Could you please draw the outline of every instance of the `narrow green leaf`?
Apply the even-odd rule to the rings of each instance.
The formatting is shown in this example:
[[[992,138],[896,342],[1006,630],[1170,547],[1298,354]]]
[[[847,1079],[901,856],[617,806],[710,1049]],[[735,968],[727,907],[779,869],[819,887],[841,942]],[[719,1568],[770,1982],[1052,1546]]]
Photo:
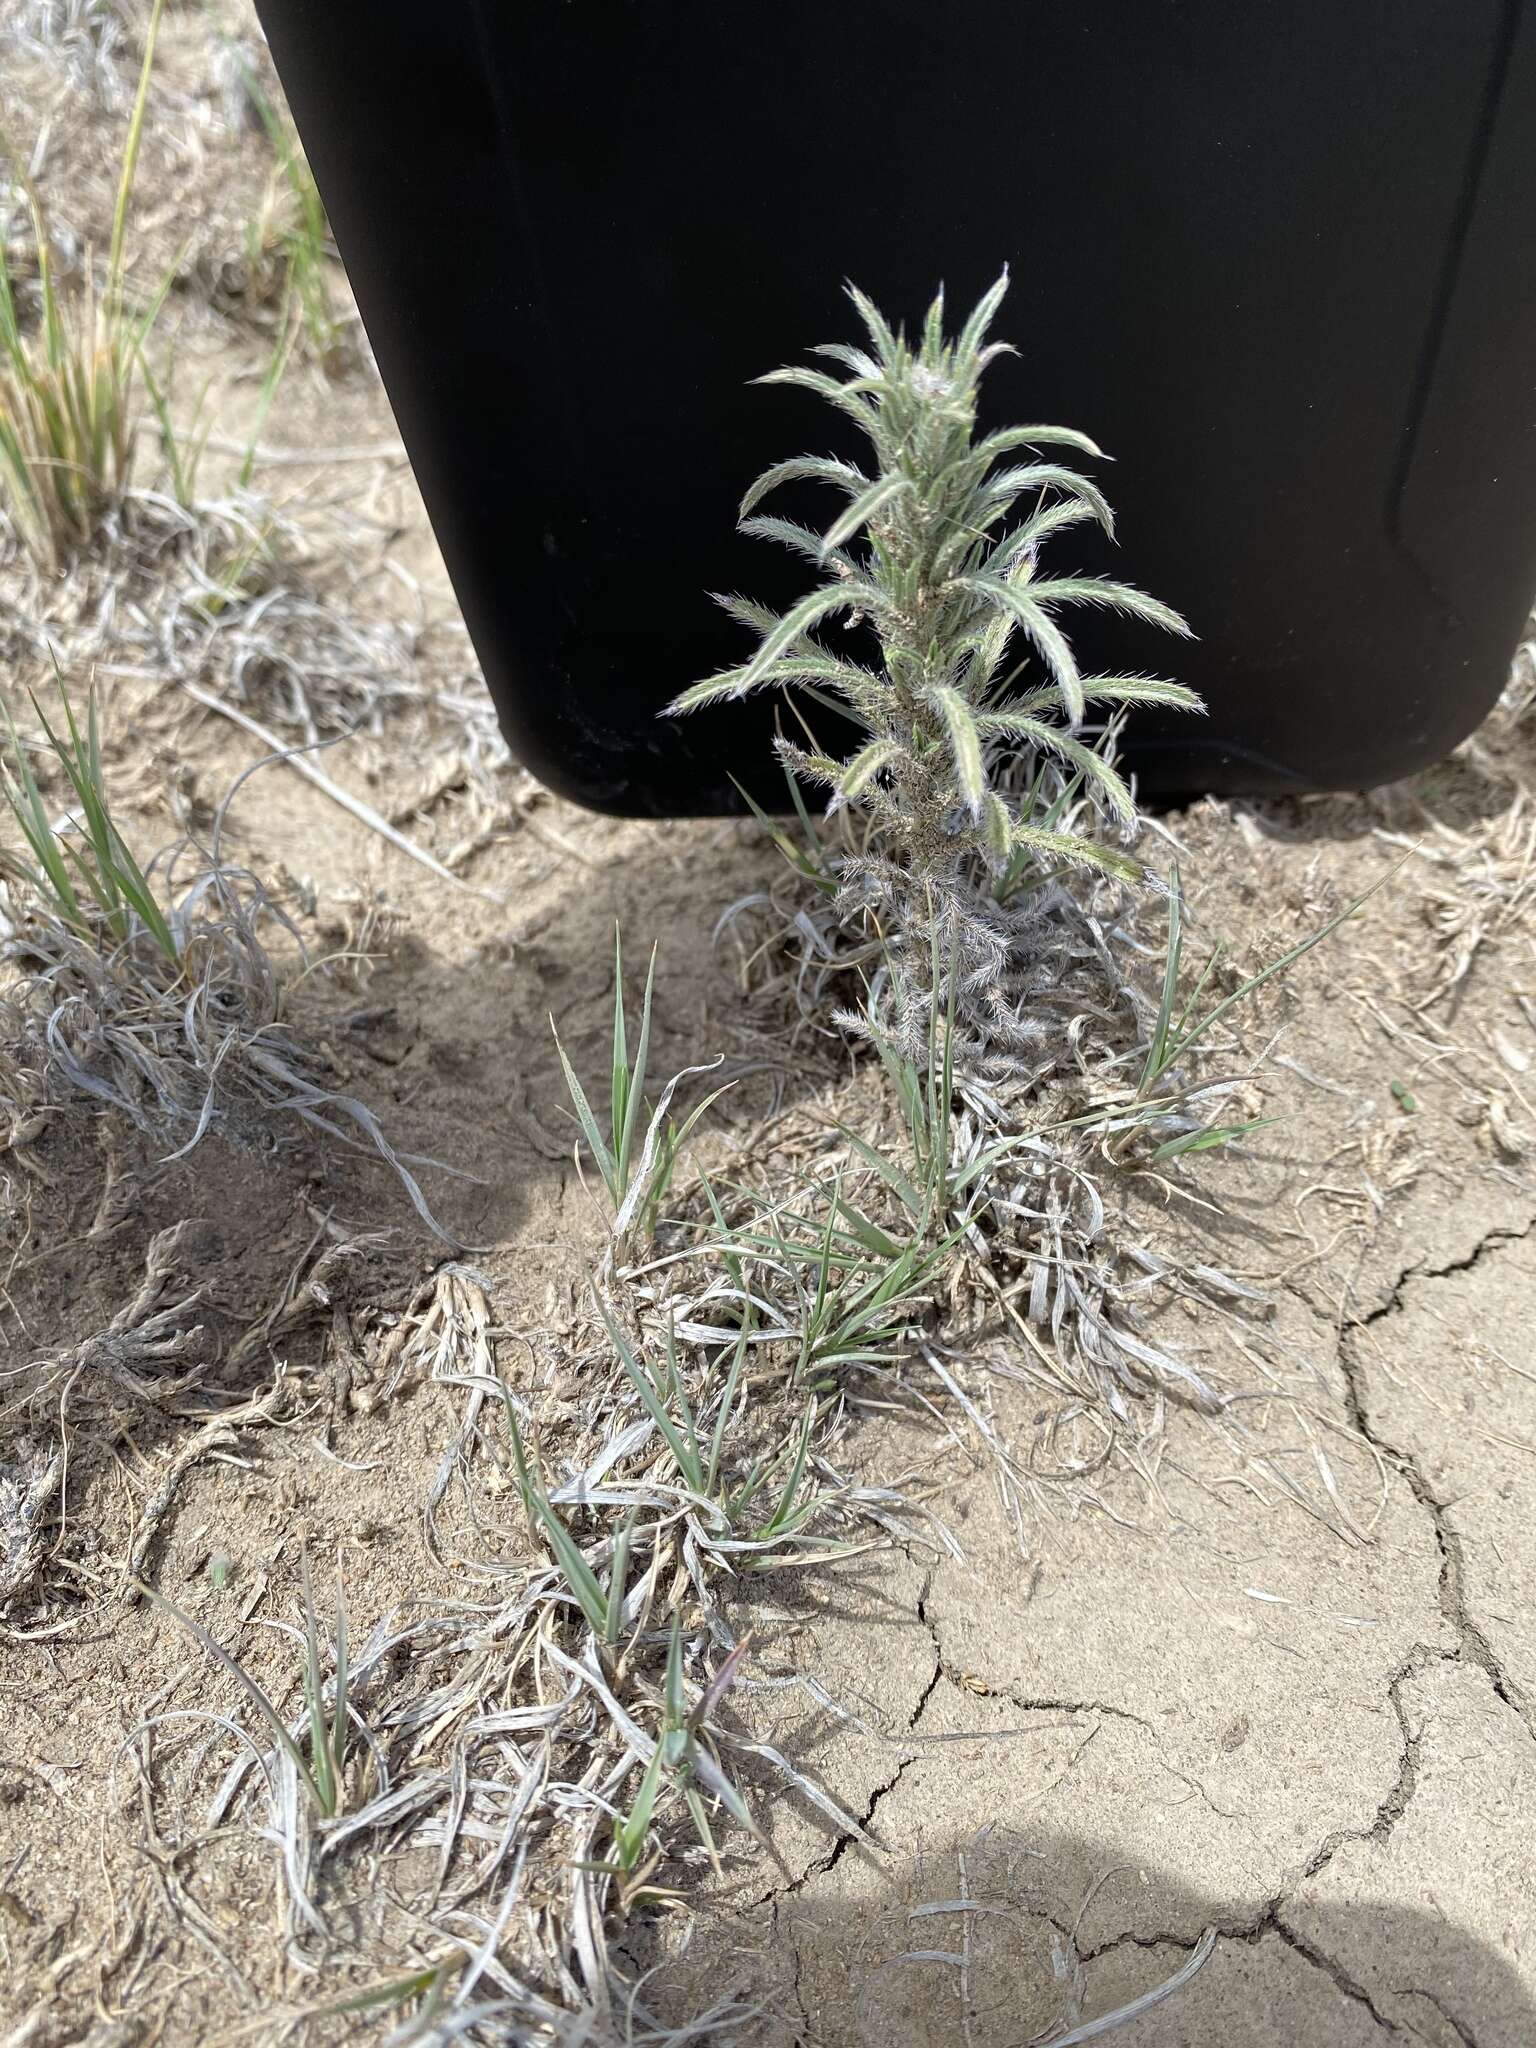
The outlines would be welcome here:
[[[1037,603],[1075,602],[1101,606],[1145,619],[1183,637],[1192,637],[1191,629],[1181,615],[1162,603],[1129,585],[1094,576],[1030,581],[1030,593]]]
[[[744,521],[762,499],[782,484],[798,481],[824,482],[844,489],[854,496],[866,488],[869,480],[855,465],[830,457],[801,456],[776,463],[758,478],[743,497],[738,512],[738,519]]]
[[[615,1843],[620,1862],[626,1873],[632,1871],[639,1863],[649,1831],[656,1800],[663,1779],[664,1763],[662,1745],[657,1742],[643,1773],[631,1813],[615,1830]]]
[[[1043,658],[1061,692],[1064,707],[1074,723],[1080,722],[1084,712],[1081,678],[1068,643],[1056,625],[1020,586],[980,572],[954,579],[957,586],[1010,613]]]
[[[986,793],[980,740],[972,708],[957,688],[938,683],[930,687],[928,696],[943,718],[961,792],[974,817],[979,819]]]
[[[619,1362],[671,1452],[679,1472],[692,1492],[704,1494],[704,1472],[696,1438],[688,1441],[659,1395],[648,1371],[636,1355],[600,1293],[593,1289],[600,1313],[619,1358]]]
[[[1009,287],[1009,271],[1006,267],[977,303],[962,330],[956,349],[957,358],[964,363],[979,351]]]
[[[513,1450],[514,1465],[525,1512],[543,1531],[553,1557],[594,1634],[603,1639],[607,1630],[608,1600],[590,1565],[540,1484],[528,1460],[510,1391],[503,1381],[501,1389]]]
[[[989,462],[1017,449],[1058,445],[1071,447],[1095,458],[1108,459],[1101,448],[1087,435],[1071,428],[1037,424],[1003,429],[987,436],[975,446],[974,455]]]
[[[800,1429],[792,1463],[774,1509],[767,1522],[758,1533],[760,1540],[771,1540],[782,1528],[800,1485],[809,1451],[811,1433],[816,1417],[816,1403],[814,1397],[809,1404]]]
[[[1073,835],[1040,829],[1016,820],[1011,833],[1014,845],[1053,854],[1073,864],[1094,867],[1128,881],[1139,880],[1143,873],[1142,865],[1128,854]]]
[[[303,1690],[310,1731],[312,1767],[323,1813],[331,1817],[337,1812],[339,1789],[335,1755],[324,1709],[324,1683],[320,1657],[318,1622],[306,1547],[301,1547],[301,1577],[305,1617],[304,1639],[305,1657]]]
[[[1009,505],[1026,492],[1056,491],[1068,500],[1083,503],[1108,535],[1113,536],[1114,526],[1113,513],[1102,493],[1092,481],[1077,471],[1058,464],[1037,463],[997,472],[989,479],[979,495],[986,504]]]
[[[713,1498],[717,1486],[726,1431],[733,1410],[750,1334],[755,1320],[755,1312],[749,1299],[742,1307],[740,1327],[725,1385],[720,1397],[705,1475],[704,1492]],[[711,1191],[710,1198],[718,1222],[723,1222]],[[740,1288],[739,1262],[734,1276]]]
[[[823,560],[851,538],[881,511],[912,490],[908,478],[897,476],[880,479],[858,496],[823,536],[821,551]]]
[[[876,775],[898,757],[900,751],[893,740],[886,738],[873,741],[849,761],[843,764],[836,777],[839,794],[847,800],[855,799]]]
[[[804,557],[818,568],[825,567],[827,552],[822,535],[794,521],[768,515],[756,515],[739,521],[739,531],[747,536],[772,541]]]
[[[146,1585],[138,1582],[135,1589],[153,1605],[171,1616],[196,1639],[208,1655],[237,1682],[268,1727],[277,1743],[289,1756],[299,1780],[319,1811],[325,1811],[320,1792],[302,1751],[289,1732],[285,1719],[259,1684],[217,1641],[206,1628],[162,1595]]]
[[[1138,1096],[1144,1095],[1167,1065],[1167,1047],[1182,958],[1183,941],[1182,886],[1179,865],[1174,861],[1170,866],[1168,890],[1168,924],[1164,968],[1159,1007],[1137,1091]]]
[[[627,1076],[627,1090],[622,1133],[616,1133],[622,1190],[627,1191],[634,1137],[644,1100],[644,1090],[648,1067],[657,947],[653,942],[642,999],[641,1024],[632,1073]]]
[[[782,617],[746,666],[743,688],[749,688],[793,643],[828,616],[849,608],[850,600],[847,584],[837,583],[811,592]]]
[[[1156,1148],[1151,1156],[1154,1163],[1198,1152],[1221,1148],[1257,1130],[1274,1125],[1281,1120],[1276,1117],[1258,1117],[1233,1124],[1214,1126],[1167,1140]]]
[[[1106,703],[1131,706],[1146,704],[1198,711],[1205,707],[1196,692],[1182,685],[1160,679],[1143,677],[1083,677],[1079,683],[1085,704]],[[1000,714],[1029,715],[1062,701],[1059,686],[1051,685],[1008,700],[997,702],[992,708]]]
[[[995,543],[981,565],[984,573],[1007,577],[1018,573],[1023,556],[1033,558],[1043,544],[1052,534],[1097,518],[1092,506],[1077,498],[1062,498],[1044,504]],[[969,536],[964,536],[966,547],[956,545],[944,551],[940,558],[943,573],[948,574],[955,568],[971,544]],[[999,503],[988,516],[992,519],[1001,518],[1009,507]]]
[[[672,1617],[664,1689],[664,1708],[665,1722],[669,1732],[684,1729],[687,1722],[687,1705],[683,1681],[680,1620],[675,1610]]]
[[[550,1022],[565,1082],[582,1131],[610,1195],[616,1205],[622,1196],[616,1162],[600,1129],[581,1084],[563,1048],[552,1015]]]
[[[1392,878],[1411,855],[1405,855],[1382,876],[1336,916],[1228,995],[1186,1032],[1181,1028],[1178,1043],[1170,1055],[1170,1063],[1248,995],[1281,973],[1326,939],[1345,922],[1355,916],[1368,900]]]
[[[936,364],[942,358],[944,347],[944,291],[941,285],[930,303],[925,316],[922,346],[923,357],[930,363]]]
[[[801,366],[786,366],[753,380],[760,384],[789,386],[804,389],[822,398],[853,418],[866,432],[876,423],[873,409],[867,400],[829,375]]]
[[[613,1540],[603,1639],[611,1647],[616,1645],[626,1596],[630,1561],[638,1510],[630,1508]]]
[[[614,1017],[611,1036],[611,1072],[609,1128],[611,1147],[616,1166],[616,1184],[621,1194],[627,1186],[627,1149],[623,1140],[630,1075],[627,1050],[621,939],[619,926],[616,921],[614,955]]]
[[[1006,863],[1010,851],[1013,820],[1005,803],[996,792],[989,792],[985,801],[982,820],[988,850],[994,862],[999,865]]]
[[[1129,825],[1136,820],[1136,808],[1130,790],[1110,759],[1060,728],[1037,719],[1006,713],[979,713],[974,720],[983,737],[1013,737],[1071,761],[1099,789],[1115,815]]]
[[[127,218],[144,124],[157,38],[165,0],[154,0],[146,30],[139,78],[132,107],[113,215],[107,273],[108,317],[121,311],[124,280],[124,247]],[[40,250],[46,245],[47,236],[38,237]]]
[[[336,1585],[336,1616],[334,1646],[335,1667],[331,1748],[338,1790],[341,1789],[348,1720],[348,1691],[350,1680],[348,1634],[348,1618],[343,1585],[338,1574]]]
[[[877,354],[883,364],[889,365],[899,352],[895,336],[877,307],[859,288],[850,283],[845,288],[863,320]]]

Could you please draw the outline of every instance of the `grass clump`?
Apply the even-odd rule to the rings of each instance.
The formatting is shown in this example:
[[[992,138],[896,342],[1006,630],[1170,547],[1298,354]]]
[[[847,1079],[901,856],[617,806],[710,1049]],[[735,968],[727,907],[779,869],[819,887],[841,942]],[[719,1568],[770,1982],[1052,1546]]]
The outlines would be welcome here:
[[[333,249],[329,222],[311,168],[290,121],[275,106],[243,54],[234,53],[238,88],[256,114],[276,159],[255,212],[245,225],[243,256],[247,288],[256,298],[278,298],[280,330],[302,334],[315,358],[327,368],[334,363],[343,328],[330,280]]]
[[[576,1120],[596,1165],[613,1214],[613,1240],[619,1244],[638,1226],[647,1238],[653,1235],[660,1206],[671,1184],[681,1148],[708,1107],[724,1091],[716,1090],[695,1106],[679,1124],[671,1115],[671,1103],[680,1082],[709,1068],[693,1065],[669,1080],[653,1110],[645,1100],[656,953],[652,948],[641,1004],[638,1036],[631,1055],[624,992],[621,936],[616,929],[614,959],[615,992],[609,1106],[606,1132],[566,1053],[551,1017],[551,1029]]]
[[[13,0],[0,27],[0,47],[17,55],[42,60],[61,76],[77,94],[88,95],[104,108],[116,108],[122,99],[117,62],[123,39],[124,17],[115,0]]]
[[[266,1145],[276,1124],[295,1118],[321,1137],[375,1153],[393,1168],[421,1218],[442,1235],[408,1166],[427,1163],[396,1153],[367,1105],[328,1084],[325,1065],[287,1019],[289,990],[308,973],[299,931],[256,876],[219,858],[220,812],[210,853],[185,839],[141,867],[117,822],[105,786],[96,702],[92,697],[82,723],[60,684],[62,716],[56,725],[38,712],[44,738],[29,744],[6,712],[0,793],[25,850],[0,850],[10,914],[3,954],[15,977],[6,993],[6,1042],[0,1066],[12,1119],[26,1121],[39,1103],[87,1102],[116,1111],[159,1140],[175,1140],[179,1157],[215,1128],[237,1141]],[[51,763],[46,779],[64,781],[72,802],[60,816],[51,813],[28,751]],[[280,969],[268,947],[285,942],[298,964]]]
[[[103,929],[118,946],[126,946],[141,929],[170,964],[179,965],[178,944],[151,886],[113,820],[105,796],[96,697],[91,693],[83,736],[72,706],[61,691],[66,737],[61,739],[33,697],[33,709],[75,798],[84,832],[80,837],[60,829],[48,810],[8,707],[5,712],[11,759],[0,761],[0,790],[30,854],[30,861],[0,845],[0,873],[30,889],[71,934],[91,945]]]
[[[347,1611],[339,1577],[336,1590],[336,1619],[330,1645],[331,1681],[325,1679],[319,1626],[307,1555],[300,1553],[305,1619],[301,1633],[303,1714],[297,1731],[249,1670],[200,1623],[165,1597],[147,1587],[138,1589],[196,1640],[213,1661],[237,1682],[275,1742],[277,1759],[293,1773],[294,1782],[316,1817],[331,1820],[342,1810],[346,1790],[345,1771],[350,1716]],[[302,1737],[307,1732],[307,1753]]]
[[[978,387],[984,370],[1008,345],[985,339],[1007,286],[1006,272],[977,305],[956,339],[946,334],[942,293],[934,301],[915,345],[855,289],[870,346],[823,349],[848,375],[790,366],[761,380],[811,390],[857,424],[873,447],[869,471],[837,457],[797,456],[768,469],[742,500],[742,530],[792,548],[824,571],[824,581],[781,616],[739,596],[720,601],[759,637],[750,660],[686,689],[670,708],[685,712],[768,688],[793,689],[860,728],[855,750],[842,759],[780,739],[777,750],[793,773],[828,787],[833,807],[858,806],[876,827],[868,848],[842,860],[840,907],[872,916],[883,935],[892,973],[880,1020],[905,1052],[921,1050],[936,961],[941,982],[955,978],[960,1055],[974,1061],[1020,1053],[1034,1042],[1030,967],[1041,949],[1040,890],[1023,884],[1065,862],[1136,878],[1139,864],[1100,834],[1062,828],[1062,780],[1086,790],[1106,828],[1134,824],[1134,800],[1105,749],[1082,736],[1089,709],[1113,716],[1136,704],[1197,707],[1187,687],[1142,676],[1083,676],[1057,618],[1064,608],[1086,605],[1116,611],[1180,634],[1189,630],[1175,611],[1128,585],[1099,576],[1041,574],[1038,557],[1048,539],[1083,523],[1114,531],[1108,503],[1091,479],[1040,450],[1100,453],[1085,435],[1059,426],[1014,426],[976,438]],[[780,484],[828,484],[849,502],[822,534],[754,509]],[[872,631],[879,659],[871,665],[828,647],[814,635],[837,620]],[[1016,765],[1020,755],[1039,765],[1020,788]]]
[[[40,309],[37,332],[25,331],[9,265],[0,245],[0,502],[27,551],[46,569],[56,570],[71,551],[91,543],[128,488],[139,421],[139,373],[142,351],[164,295],[164,285],[144,311],[130,307],[126,286],[127,221],[163,0],[155,0],[146,34],[143,60],[122,160],[105,281],[99,293],[88,279],[77,299],[64,297],[55,278],[47,222],[35,193],[26,194],[35,241]]]
[[[224,1646],[207,1626],[160,1593],[140,1583],[135,1590],[196,1641],[212,1664],[236,1684],[255,1724],[253,1733],[228,1711],[204,1705],[153,1713],[133,1738],[145,1743],[164,1725],[184,1720],[207,1722],[238,1739],[239,1752],[223,1773],[207,1813],[207,1826],[216,1831],[239,1817],[245,1789],[254,1776],[266,1808],[262,1833],[278,1848],[289,1952],[313,1968],[302,1947],[307,1939],[328,1962],[335,1959],[338,1932],[327,1920],[326,1868],[360,1835],[384,1845],[399,1822],[401,1810],[421,1802],[417,1786],[394,1781],[375,1720],[363,1710],[389,1660],[407,1637],[387,1614],[356,1654],[350,1645],[348,1608],[338,1572],[333,1622],[324,1626],[317,1607],[307,1552],[300,1550],[302,1621],[262,1623],[287,1640],[296,1654],[298,1707],[284,1707],[284,1688],[265,1686],[242,1656]],[[335,2002],[335,2012],[396,2004],[434,1989],[448,1971],[437,1965]]]

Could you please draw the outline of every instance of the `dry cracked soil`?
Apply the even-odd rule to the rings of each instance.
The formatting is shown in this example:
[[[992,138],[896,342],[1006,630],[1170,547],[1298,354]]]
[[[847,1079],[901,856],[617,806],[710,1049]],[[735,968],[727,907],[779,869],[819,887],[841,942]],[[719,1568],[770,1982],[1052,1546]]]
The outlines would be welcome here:
[[[1253,968],[1381,880],[1359,915],[1262,998],[1244,1037],[1274,1045],[1256,1088],[1270,1128],[1124,1199],[1137,1234],[1235,1282],[1222,1315],[1167,1301],[1162,1326],[1243,1392],[1243,1445],[1170,1406],[1142,1449],[1018,1523],[968,1433],[916,1412],[870,1413],[850,1454],[866,1478],[913,1476],[953,1542],[883,1549],[757,1588],[755,1732],[808,1768],[862,1824],[854,1836],[794,1795],[762,1789],[766,1844],[684,1877],[689,1909],[634,1922],[616,1938],[678,2014],[737,1987],[762,2013],[739,2037],[783,2048],[992,2048],[1093,2038],[1092,2022],[1200,1965],[1122,2028],[1127,2048],[1529,2048],[1536,2040],[1536,1355],[1535,929],[1529,911],[1536,720],[1515,695],[1456,759],[1396,790],[1242,809],[1205,804],[1162,822],[1183,848],[1197,931]],[[190,1867],[122,1759],[145,1715],[239,1700],[186,1636],[120,1590],[133,1532],[174,1469],[179,1484],[136,1569],[267,1671],[258,1623],[293,1613],[300,1545],[341,1556],[359,1636],[400,1597],[455,1595],[457,1563],[426,1544],[421,1509],[459,1415],[444,1386],[388,1382],[393,1322],[444,1261],[381,1167],[314,1147],[244,1152],[217,1138],[176,1163],[93,1129],[12,1162],[6,1372],[107,1327],[140,1290],[150,1241],[189,1220],[208,1324],[271,1337],[230,1398],[258,1396],[280,1360],[306,1399],[191,1446],[186,1430],[132,1427],[72,1484],[73,1537],[46,1598],[12,1617],[0,1653],[0,2034],[6,2048],[122,2048],[261,2038],[264,2014],[315,1993],[278,1938],[269,1846],[225,1843]],[[771,876],[776,853],[742,823],[632,824],[583,815],[498,768],[509,798],[459,866],[474,892],[444,884],[281,766],[246,785],[227,823],[239,859],[286,878],[339,946],[371,915],[367,982],[316,1011],[332,1059],[402,1144],[470,1177],[425,1176],[432,1202],[476,1254],[507,1360],[525,1332],[558,1333],[603,1237],[571,1162],[548,1012],[583,1072],[600,1067],[612,996],[611,929],[658,942],[657,1068],[745,1044],[738,956],[711,940],[721,909]],[[339,368],[295,367],[263,431],[288,516],[300,526],[344,487],[375,557],[418,578],[430,616],[453,628],[452,598],[366,351]],[[137,656],[116,679],[104,646],[109,762],[134,831],[155,845],[263,751]],[[146,212],[162,240],[190,219],[213,264],[260,187],[260,135],[227,132],[196,11],[172,10],[166,62],[195,118],[196,150],[146,143]],[[481,819],[464,772],[441,774],[408,705],[326,754],[326,772],[447,858]],[[7,122],[48,141],[37,174],[52,203],[97,218],[110,122],[18,57],[7,80]],[[271,336],[236,310],[193,302],[206,266],[185,285],[187,336],[234,446],[251,416]],[[836,1118],[847,1068],[786,1036],[781,1075],[751,1077],[719,1112],[727,1146],[782,1089]],[[354,1232],[346,1273],[271,1321],[327,1216]],[[1027,1439],[1036,1395],[1000,1380],[998,1414]],[[178,1878],[213,1938],[171,1909]],[[205,1807],[207,1774],[165,1797]],[[411,653],[405,679],[444,682]]]

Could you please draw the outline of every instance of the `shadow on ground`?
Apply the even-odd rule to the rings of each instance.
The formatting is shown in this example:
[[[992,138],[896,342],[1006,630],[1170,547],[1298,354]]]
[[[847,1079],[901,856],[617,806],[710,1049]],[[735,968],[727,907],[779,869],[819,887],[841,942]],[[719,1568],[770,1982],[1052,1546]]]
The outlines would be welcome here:
[[[730,1989],[768,2010],[738,2038],[771,2048],[1041,2048],[1103,2037],[1133,2048],[1379,2048],[1390,2042],[1444,2048],[1527,2048],[1536,2038],[1536,2008],[1529,1974],[1519,1974],[1520,1931],[1507,1930],[1508,1952],[1450,1919],[1429,1896],[1413,1910],[1361,1896],[1346,1903],[1312,1898],[1305,1879],[1255,1918],[1237,1919],[1228,1903],[1080,1842],[985,1829],[966,1838],[939,1834],[914,1857],[876,1870],[846,1855],[742,1917],[701,1925],[686,1960],[663,1973],[667,2017],[698,2011]],[[1186,1980],[1110,2028],[1092,2024],[1155,1994],[1183,1971]]]

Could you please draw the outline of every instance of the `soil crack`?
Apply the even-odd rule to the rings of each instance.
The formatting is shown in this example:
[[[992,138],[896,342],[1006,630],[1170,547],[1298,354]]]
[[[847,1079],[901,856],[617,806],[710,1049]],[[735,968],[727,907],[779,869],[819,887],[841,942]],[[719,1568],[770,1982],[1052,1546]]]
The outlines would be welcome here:
[[[840,1830],[829,1851],[810,1862],[800,1874],[767,1896],[780,1898],[798,1895],[810,1880],[835,1868],[850,1845],[861,1838],[847,1829]],[[876,1813],[882,1801],[896,1786],[917,1758],[909,1755],[901,1761],[889,1779],[872,1789],[863,1814],[857,1816],[860,1828],[865,1836],[872,1835]]]
[[[1388,1300],[1379,1307],[1363,1315],[1349,1318],[1348,1328],[1364,1328],[1372,1326],[1402,1309],[1404,1291],[1415,1282],[1438,1280],[1473,1270],[1487,1254],[1511,1244],[1525,1241],[1536,1228],[1536,1214],[1519,1227],[1496,1227],[1487,1232],[1466,1256],[1438,1265],[1419,1263],[1404,1269],[1394,1283]]]
[[[1102,1717],[1128,1722],[1150,1733],[1157,1733],[1151,1721],[1129,1710],[1098,1700],[1072,1701],[1059,1699],[1026,1697],[1009,1689],[1002,1695],[1023,1712],[1056,1712],[1078,1715],[1096,1714]]]
[[[1460,2021],[1437,1994],[1419,1987],[1415,1986],[1396,1990],[1394,1995],[1403,1998],[1419,1998],[1431,2005],[1465,2048],[1477,2048],[1476,2039],[1470,2028]]]
[[[1404,2039],[1404,2028],[1382,2011],[1369,1992],[1339,1962],[1293,1929],[1280,1916],[1286,1895],[1271,1900],[1259,1915],[1231,1924],[1214,1923],[1220,1940],[1253,1946],[1271,1934],[1327,1978],[1340,1996],[1363,2007],[1391,2039]],[[1161,1930],[1148,1934],[1126,1932],[1079,1954],[1085,1965],[1127,1947],[1192,1953],[1203,1937]],[[1392,1995],[1425,1997],[1467,2048],[1477,2048],[1472,2032],[1433,1995],[1416,1989]]]
[[[916,1603],[916,1616],[928,1631],[932,1644],[934,1660],[933,1670],[908,1719],[908,1731],[915,1730],[945,1672],[937,1627],[928,1613],[927,1603],[935,1572],[930,1568],[927,1573]]]
[[[1517,1716],[1529,1736],[1536,1740],[1536,1724],[1531,1705],[1511,1683],[1488,1636],[1469,1612],[1466,1601],[1465,1554],[1461,1538],[1448,1519],[1448,1505],[1436,1495],[1417,1456],[1381,1433],[1373,1422],[1367,1404],[1362,1365],[1353,1348],[1352,1333],[1381,1319],[1389,1310],[1355,1321],[1342,1333],[1338,1360],[1345,1380],[1347,1413],[1352,1426],[1404,1478],[1414,1498],[1430,1518],[1440,1559],[1438,1594],[1443,1618],[1456,1636],[1456,1648],[1449,1654],[1476,1665],[1486,1674],[1498,1698]],[[1508,1243],[1530,1234],[1526,1232],[1491,1233],[1470,1259],[1426,1277],[1441,1277],[1447,1272],[1467,1270],[1496,1237]]]
[[[1272,1931],[1295,1953],[1327,1977],[1341,1996],[1364,2007],[1374,2021],[1393,2038],[1401,2038],[1402,2030],[1380,2010],[1364,1987],[1348,1974],[1337,1961],[1305,1940],[1277,1917],[1266,1931]]]

